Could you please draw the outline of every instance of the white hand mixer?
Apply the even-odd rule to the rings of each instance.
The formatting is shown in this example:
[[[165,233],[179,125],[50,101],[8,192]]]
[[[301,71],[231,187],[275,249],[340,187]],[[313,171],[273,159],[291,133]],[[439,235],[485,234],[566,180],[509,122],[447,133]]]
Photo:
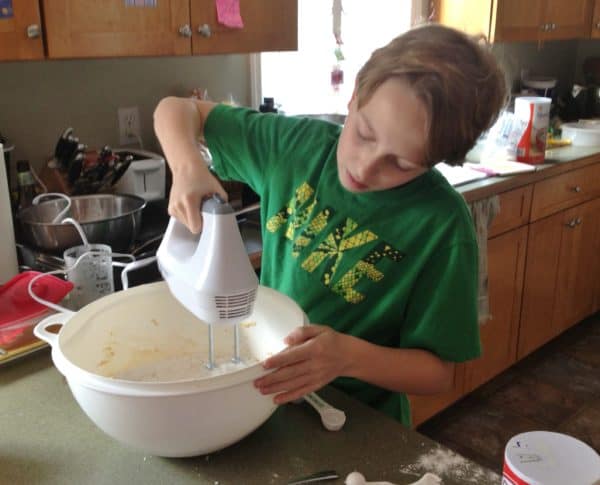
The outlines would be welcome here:
[[[227,324],[234,325],[234,362],[240,362],[239,323],[252,314],[258,286],[258,279],[251,264],[240,233],[233,208],[218,196],[205,200],[202,206],[203,228],[199,235],[188,230],[186,226],[171,217],[164,236],[157,252],[158,266],[173,296],[194,315],[208,325],[209,355],[207,366],[210,370],[215,367],[214,359],[213,324]]]

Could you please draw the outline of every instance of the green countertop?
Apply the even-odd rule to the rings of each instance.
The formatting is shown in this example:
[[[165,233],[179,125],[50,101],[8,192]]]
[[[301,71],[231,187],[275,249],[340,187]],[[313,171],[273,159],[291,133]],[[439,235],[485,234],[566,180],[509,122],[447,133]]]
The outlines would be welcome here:
[[[208,455],[182,459],[161,458],[128,448],[104,434],[85,415],[72,396],[66,381],[53,366],[48,348],[0,366],[0,484],[154,484],[268,485],[286,484],[290,479],[329,469],[337,471],[339,479],[323,483],[342,484],[348,473],[358,469],[369,481],[386,480],[400,485],[414,482],[428,470],[442,476],[444,485],[472,484],[481,485],[501,483],[498,475],[467,460],[414,431],[405,428],[390,418],[331,388],[327,388],[318,394],[347,413],[347,423],[341,431],[331,432],[324,429],[316,412],[305,403],[281,406],[269,420],[245,439],[225,449]]]

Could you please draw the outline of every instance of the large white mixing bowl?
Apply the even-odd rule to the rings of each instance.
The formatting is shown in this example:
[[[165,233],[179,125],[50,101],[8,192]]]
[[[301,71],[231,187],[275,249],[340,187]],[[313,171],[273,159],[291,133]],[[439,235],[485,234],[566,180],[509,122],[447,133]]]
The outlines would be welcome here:
[[[130,368],[151,363],[159,357],[176,359],[183,355],[207,355],[207,327],[173,299],[164,281],[135,288],[104,297],[73,313],[56,314],[45,319],[34,328],[34,334],[51,345],[53,363],[65,377],[74,396],[83,410],[100,429],[119,441],[153,455],[172,457],[196,456],[223,448],[245,437],[268,419],[275,409],[271,396],[263,396],[253,387],[253,380],[265,373],[259,361],[284,349],[283,338],[294,328],[304,324],[306,317],[298,305],[286,296],[265,287],[259,287],[254,312],[247,325],[240,325],[242,337],[257,360],[252,364],[234,372],[163,382],[148,382],[116,378]],[[233,331],[231,326],[214,325],[215,356],[233,356]],[[63,325],[58,334],[51,333],[46,328],[58,323]]]

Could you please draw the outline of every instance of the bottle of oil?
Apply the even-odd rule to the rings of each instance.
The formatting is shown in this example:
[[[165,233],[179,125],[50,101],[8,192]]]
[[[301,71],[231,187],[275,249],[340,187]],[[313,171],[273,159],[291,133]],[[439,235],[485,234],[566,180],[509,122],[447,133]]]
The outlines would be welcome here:
[[[32,173],[30,165],[28,160],[19,160],[17,163],[17,172],[18,194],[16,209],[16,212],[31,206],[34,198],[39,192],[35,179]]]

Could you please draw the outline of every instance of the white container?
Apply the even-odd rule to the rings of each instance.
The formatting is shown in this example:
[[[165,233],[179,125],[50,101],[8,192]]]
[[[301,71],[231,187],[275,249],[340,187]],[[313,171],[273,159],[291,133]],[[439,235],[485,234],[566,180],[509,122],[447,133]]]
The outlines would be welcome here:
[[[7,282],[18,273],[18,266],[15,241],[9,192],[9,185],[5,165],[3,145],[0,143],[0,234],[2,234],[2,240],[0,243],[0,284]]]
[[[517,137],[516,156],[517,161],[534,164],[544,163],[545,155],[546,143],[549,124],[549,117],[551,102],[551,98],[539,97],[517,97],[515,100],[515,116],[521,123],[521,127],[520,132]]]
[[[119,292],[97,300],[75,313],[63,313],[46,318],[35,327],[34,334],[52,345],[52,358],[56,367],[65,377],[74,396],[82,409],[98,427],[115,439],[150,454],[169,457],[192,456],[209,453],[235,443],[261,425],[276,409],[272,396],[260,394],[253,384],[255,379],[266,373],[259,361],[284,349],[283,338],[295,328],[304,324],[305,316],[301,309],[287,296],[265,287],[259,287],[253,314],[246,325],[240,324],[240,333],[249,346],[255,361],[247,366],[229,373],[207,370],[198,363],[198,378],[164,379],[159,382],[125,379],[117,376],[132,375],[130,370],[186,356],[206,357],[208,344],[207,325],[196,318],[174,299],[165,283],[159,282]],[[226,356],[227,360],[233,355],[232,326],[213,325],[216,357]],[[63,325],[58,336],[45,329],[56,322]]]
[[[562,132],[562,138],[570,140],[573,146],[596,146],[600,147],[600,120],[578,120],[580,121],[569,123],[565,123],[561,126]]]
[[[510,439],[505,449],[502,485],[560,485],[593,484],[600,479],[600,457],[590,446],[570,436],[559,433],[543,431],[535,431],[519,434]]]
[[[135,149],[116,149],[115,153],[119,154],[128,153],[133,155],[134,159],[129,166],[123,175],[116,183],[113,188],[115,193],[130,194],[136,195],[141,197],[148,201],[165,198],[165,190],[166,170],[165,161],[163,157],[155,153],[143,150]]]

